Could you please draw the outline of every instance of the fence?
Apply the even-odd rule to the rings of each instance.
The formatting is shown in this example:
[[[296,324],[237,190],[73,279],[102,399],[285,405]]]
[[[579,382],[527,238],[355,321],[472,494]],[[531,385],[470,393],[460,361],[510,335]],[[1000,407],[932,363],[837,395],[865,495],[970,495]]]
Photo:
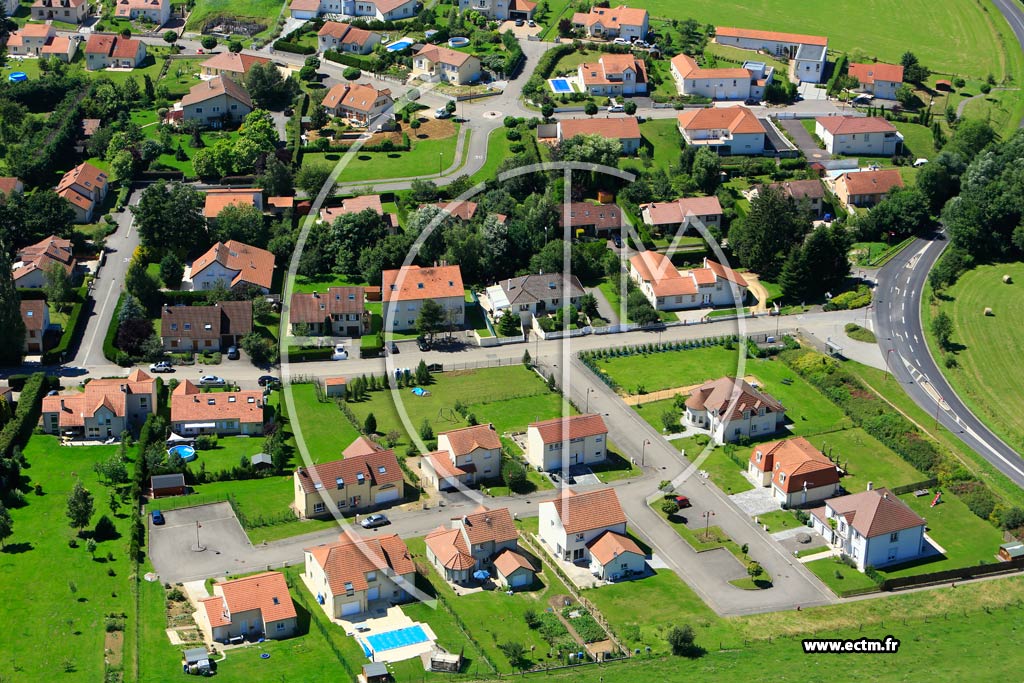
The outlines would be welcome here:
[[[950,581],[977,578],[1005,573],[1014,573],[1024,570],[1024,558],[1019,558],[1012,560],[961,568],[913,576],[901,577],[885,580],[882,585],[882,591],[894,591],[917,586],[922,586]]]
[[[926,480],[901,486],[895,487],[891,489],[892,493],[897,496],[938,485],[938,478],[931,478]]]
[[[488,348],[498,346],[517,343],[523,343],[527,340],[525,334],[521,334],[516,336],[503,337],[497,336],[481,337],[477,331],[473,329],[471,338],[476,346]]]

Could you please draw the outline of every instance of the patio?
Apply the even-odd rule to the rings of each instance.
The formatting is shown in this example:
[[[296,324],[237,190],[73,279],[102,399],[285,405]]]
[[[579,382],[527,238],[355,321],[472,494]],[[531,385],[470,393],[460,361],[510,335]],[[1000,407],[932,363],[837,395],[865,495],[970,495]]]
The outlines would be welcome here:
[[[534,543],[537,547],[541,548],[546,557],[546,561],[557,564],[578,589],[595,588],[605,583],[590,573],[589,565],[581,565],[563,560],[555,556],[550,549],[539,536],[534,535],[533,538]]]

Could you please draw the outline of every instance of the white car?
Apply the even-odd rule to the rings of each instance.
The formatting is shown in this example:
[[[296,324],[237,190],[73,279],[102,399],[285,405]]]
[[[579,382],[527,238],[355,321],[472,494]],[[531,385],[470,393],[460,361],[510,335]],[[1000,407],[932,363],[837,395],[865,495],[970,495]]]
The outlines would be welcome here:
[[[920,167],[928,163],[928,159],[926,158],[917,158],[913,163],[913,167]]]
[[[348,352],[343,344],[336,344],[330,360],[346,360],[348,357]]]
[[[614,104],[607,107],[607,112],[612,113],[621,113],[625,111],[623,104]]]
[[[150,365],[149,369],[151,373],[167,373],[174,372],[174,369],[171,363],[167,361],[160,361]]]
[[[629,45],[630,41],[626,39],[621,37],[618,37],[613,40],[613,44],[622,45]]]
[[[444,107],[442,107],[437,109],[434,113],[435,119],[445,119],[451,116],[451,113]]]

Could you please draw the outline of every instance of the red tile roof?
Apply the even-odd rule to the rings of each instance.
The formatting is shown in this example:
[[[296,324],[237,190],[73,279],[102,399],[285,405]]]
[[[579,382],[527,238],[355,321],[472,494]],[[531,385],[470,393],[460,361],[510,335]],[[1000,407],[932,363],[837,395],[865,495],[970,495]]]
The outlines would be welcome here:
[[[37,299],[21,300],[20,307],[21,317],[24,323],[26,330],[41,331],[45,328],[45,319],[47,312],[47,304],[45,300]]]
[[[224,208],[231,205],[258,206],[259,197],[263,191],[258,188],[235,188],[231,189],[216,189],[208,190],[205,196],[204,209],[204,215],[207,219],[216,218]]]
[[[505,549],[494,558],[493,563],[495,569],[501,576],[506,577],[510,576],[519,569],[525,569],[531,572],[535,573],[536,571],[530,562],[520,553],[509,549]]]
[[[848,75],[857,78],[861,84],[873,84],[877,81],[883,81],[897,83],[902,83],[904,75],[904,66],[879,62],[875,63],[849,63]]]
[[[644,204],[640,207],[645,222],[653,226],[683,224],[688,216],[720,216],[724,213],[716,195],[708,197],[700,197],[682,198],[669,202]]]
[[[457,297],[464,298],[465,294],[460,268],[456,265],[450,266],[421,267],[413,265],[397,270],[385,270],[382,274],[382,296],[384,301],[406,301]]]
[[[368,437],[361,435],[354,440],[350,445],[345,448],[342,454],[344,458],[362,457],[386,450],[381,446]],[[345,384],[347,380],[341,376],[336,378],[331,378],[331,384]]]
[[[216,54],[200,64],[200,68],[210,69],[242,75],[247,74],[254,64],[265,64],[272,61],[268,58],[240,53],[233,53],[229,51],[225,51]]]
[[[460,530],[456,529],[447,529],[442,526],[427,534],[424,540],[427,546],[431,551],[441,566],[454,571],[464,571],[473,568],[476,564],[475,558],[471,555]]]
[[[85,49],[86,54],[100,54],[106,56],[110,54],[114,46],[117,36],[113,35],[106,35],[93,33],[87,38]]]
[[[743,106],[732,106],[696,109],[692,109],[678,114],[677,119],[679,126],[688,131],[709,130],[728,130],[734,134],[748,134],[765,133],[765,128],[750,109]]]
[[[330,89],[322,102],[323,106],[328,109],[336,109],[340,107],[361,113],[367,114],[374,110],[378,99],[384,98],[390,102],[391,96],[389,89],[379,90],[367,84],[361,84],[339,83]]]
[[[595,539],[589,542],[587,546],[591,554],[602,565],[607,566],[624,553],[632,553],[645,558],[645,553],[631,538],[612,531],[606,531]]]
[[[569,214],[570,227],[581,227],[594,226],[594,230],[614,230],[622,227],[622,217],[620,208],[613,204],[593,204],[589,202],[572,202],[569,206]],[[559,225],[565,227],[565,215],[564,206],[558,211]]]
[[[881,488],[826,500],[826,506],[847,519],[848,523],[863,536],[871,538],[925,525],[925,521],[887,489]]]
[[[26,23],[18,31],[22,36],[29,37],[46,37],[55,34],[55,28],[50,24]]]
[[[230,283],[232,287],[242,283],[250,283],[269,290],[272,285],[275,262],[274,253],[233,240],[225,242],[217,242],[204,254],[195,260],[191,266],[191,276],[194,277],[215,262],[219,263],[227,269],[238,272]]]
[[[746,410],[757,411],[763,406],[768,413],[785,411],[782,404],[772,397],[753,388],[744,380],[726,376],[706,383],[692,392],[685,404],[690,410],[700,410],[717,411],[721,420],[739,419]],[[728,412],[732,405],[732,413]]]
[[[758,469],[772,474],[772,480],[776,487],[787,493],[801,491],[805,482],[808,489],[839,483],[839,476],[835,465],[806,439],[802,437],[798,437],[756,446],[751,452],[750,461]],[[785,475],[784,482],[780,475]],[[760,453],[761,459],[757,461]]]
[[[740,38],[755,39],[774,42],[826,46],[828,41],[827,37],[780,32],[747,29],[727,27],[716,27],[715,32],[717,36]]]
[[[489,509],[481,505],[472,513],[461,518],[462,529],[470,545],[477,545],[489,542],[502,543],[518,539],[519,535],[508,508]]]
[[[348,31],[352,29],[350,25],[346,23],[330,21],[325,21],[322,27],[318,32],[317,36],[329,36],[340,39],[345,36]],[[319,0],[315,0],[316,4],[311,9],[319,9]],[[296,2],[292,2],[292,9],[297,9]],[[306,8],[297,8],[301,10]]]
[[[641,139],[641,134],[636,117],[617,117],[619,118],[596,119],[570,119],[558,121],[559,139],[565,140],[580,135],[597,135],[616,140]]]
[[[331,287],[324,293],[296,293],[292,295],[289,308],[289,320],[290,324],[305,323],[322,323],[326,318],[338,315],[357,314],[361,316],[365,311],[365,296],[363,287],[355,286]]]
[[[817,123],[834,135],[860,134],[867,133],[888,133],[897,131],[895,126],[882,117],[830,116],[832,117],[820,117],[816,119]]]
[[[809,179],[807,180],[797,180],[787,181],[780,183],[773,183],[768,186],[775,189],[781,189],[785,195],[798,202],[804,199],[819,199],[824,198],[824,187],[819,179]]]
[[[636,73],[635,82],[639,84],[647,83],[647,69],[645,61],[637,59],[630,54],[604,54],[597,63],[580,63],[577,72],[582,75],[582,80],[585,86],[616,84],[622,83],[621,74],[630,69]],[[619,79],[612,79],[609,75],[619,75]]]
[[[585,414],[574,416],[556,418],[528,424],[528,429],[536,429],[544,444],[561,442],[565,439],[575,439],[607,434],[608,430],[600,414]]]
[[[875,195],[881,195],[888,194],[893,188],[904,187],[904,182],[898,170],[891,169],[872,171],[862,171],[842,174],[836,180],[837,184],[841,183],[845,184],[848,194],[852,196]]]
[[[118,37],[115,41],[113,49],[110,54],[111,58],[122,59],[134,59],[138,57],[140,50],[144,49],[143,41]]]
[[[80,188],[89,193],[102,193],[108,182],[107,174],[100,169],[88,163],[82,163],[66,173],[58,184],[56,190],[60,194],[63,190]]]
[[[230,618],[225,619],[225,610],[228,615],[259,609],[264,624],[298,617],[290,596],[284,575],[278,572],[270,571],[238,579],[214,583],[215,597],[201,600],[213,627],[231,623]]]
[[[722,279],[735,284],[741,287],[749,287],[747,282],[740,273],[726,266],[720,264],[705,257],[704,262],[704,267],[714,273],[715,279]]]
[[[649,282],[655,296],[661,297],[666,296],[692,295],[697,293],[697,287],[693,278],[679,272],[668,257],[658,252],[652,251],[642,251],[630,258],[631,268],[635,270],[642,281]]]
[[[403,474],[393,450],[381,450],[358,455],[347,456],[343,459],[299,468],[296,472],[296,478],[306,494],[316,493],[318,484],[325,489],[336,489],[338,479],[347,484],[354,484],[362,478],[374,488],[403,481]]]
[[[467,53],[460,52],[439,46],[427,44],[421,50],[414,55],[414,58],[422,57],[433,63],[449,64],[458,67],[460,67],[473,56]]]
[[[599,22],[604,28],[620,28],[624,25],[631,26],[641,26],[647,17],[647,10],[639,8],[631,8],[624,5],[620,5],[614,8],[598,7],[592,7],[589,13],[575,13],[572,20],[574,24],[581,24],[588,27]]]
[[[250,108],[252,107],[252,101],[248,94],[243,87],[230,78],[219,74],[213,78],[199,83],[191,87],[188,94],[183,97],[181,101],[182,106],[198,104],[221,95],[225,95]]]
[[[626,523],[626,518],[614,490],[610,488],[606,488],[578,493],[568,489],[561,495],[550,502],[555,506],[555,510],[561,521],[566,533],[579,533],[591,530],[614,526]]]
[[[452,454],[456,456],[466,455],[477,449],[485,449],[492,450],[501,448],[501,441],[492,424],[481,424],[440,433],[437,437],[446,437]]]
[[[0,193],[7,195],[9,195],[17,191],[24,186],[21,180],[15,177],[0,177]]]
[[[368,589],[366,573],[391,570],[394,574],[403,576],[413,574],[415,570],[411,555],[403,540],[397,535],[378,536],[371,538],[363,538],[349,532],[341,535],[339,541],[305,549],[312,555],[313,559],[325,572],[332,595],[346,595],[346,583],[350,583],[354,591],[363,591]]]
[[[258,390],[201,393],[191,380],[186,379],[173,390],[171,397],[171,423],[186,422],[208,422],[230,420],[238,420],[240,424],[264,424],[263,392]]]
[[[472,468],[468,464],[465,469],[457,466],[452,462],[450,454],[446,451],[435,451],[425,455],[428,464],[434,471],[440,479],[456,479],[470,472]]]
[[[168,339],[201,339],[220,340],[222,335],[243,336],[252,331],[252,305],[250,301],[223,301],[217,304],[204,306],[164,306],[161,313],[161,337]]]
[[[710,79],[750,79],[751,75],[749,71],[740,67],[728,68],[718,68],[706,69],[699,67],[695,60],[684,53],[681,53],[671,60],[671,64],[682,78],[691,80]]]
[[[478,207],[477,203],[469,201],[464,201],[460,202],[447,202],[449,203],[440,202],[433,205],[456,218],[466,221],[472,220],[476,213]],[[420,205],[421,208],[426,205]]]

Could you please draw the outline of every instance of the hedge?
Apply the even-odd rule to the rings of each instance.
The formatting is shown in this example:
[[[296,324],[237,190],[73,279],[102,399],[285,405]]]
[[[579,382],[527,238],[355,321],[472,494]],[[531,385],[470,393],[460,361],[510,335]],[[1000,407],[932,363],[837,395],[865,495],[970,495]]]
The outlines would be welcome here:
[[[25,383],[21,391],[14,416],[0,431],[0,457],[10,457],[15,447],[25,445],[39,421],[42,399],[49,387],[50,383],[44,373],[34,373]]]
[[[369,145],[364,145],[358,149],[359,152],[402,152],[411,150],[411,141],[407,133],[402,132],[402,143],[396,144],[390,140],[385,140],[380,143]],[[355,146],[347,144],[345,145],[333,145],[325,150],[313,145],[307,145],[300,148],[303,153],[336,153],[347,152]]]
[[[84,285],[77,290],[77,302],[73,304],[66,326],[62,333],[59,343],[54,347],[45,352],[42,356],[42,363],[48,364],[61,362],[63,356],[67,351],[73,339],[80,334],[87,317],[81,315],[86,305],[87,287]]]
[[[369,66],[369,62],[357,56],[346,54],[333,50],[329,50],[324,53],[324,59],[347,66],[354,67],[365,70],[370,71]]]
[[[310,348],[289,347],[288,354],[288,358],[289,362],[305,362],[330,360],[334,350],[332,346],[326,346],[328,347]]]
[[[104,338],[103,347],[103,352],[106,359],[122,367],[127,367],[131,365],[131,360],[128,354],[116,348],[115,344],[118,328],[118,319],[124,298],[125,294],[123,291],[120,295],[113,312],[112,318]]]
[[[829,95],[833,95],[836,94],[836,83],[839,78],[846,74],[848,63],[849,61],[847,56],[844,52],[836,61],[834,66],[832,75],[827,84],[826,90]]]
[[[279,39],[273,43],[273,48],[280,51],[304,55],[310,55],[316,53],[316,48],[297,44],[284,39]]]

